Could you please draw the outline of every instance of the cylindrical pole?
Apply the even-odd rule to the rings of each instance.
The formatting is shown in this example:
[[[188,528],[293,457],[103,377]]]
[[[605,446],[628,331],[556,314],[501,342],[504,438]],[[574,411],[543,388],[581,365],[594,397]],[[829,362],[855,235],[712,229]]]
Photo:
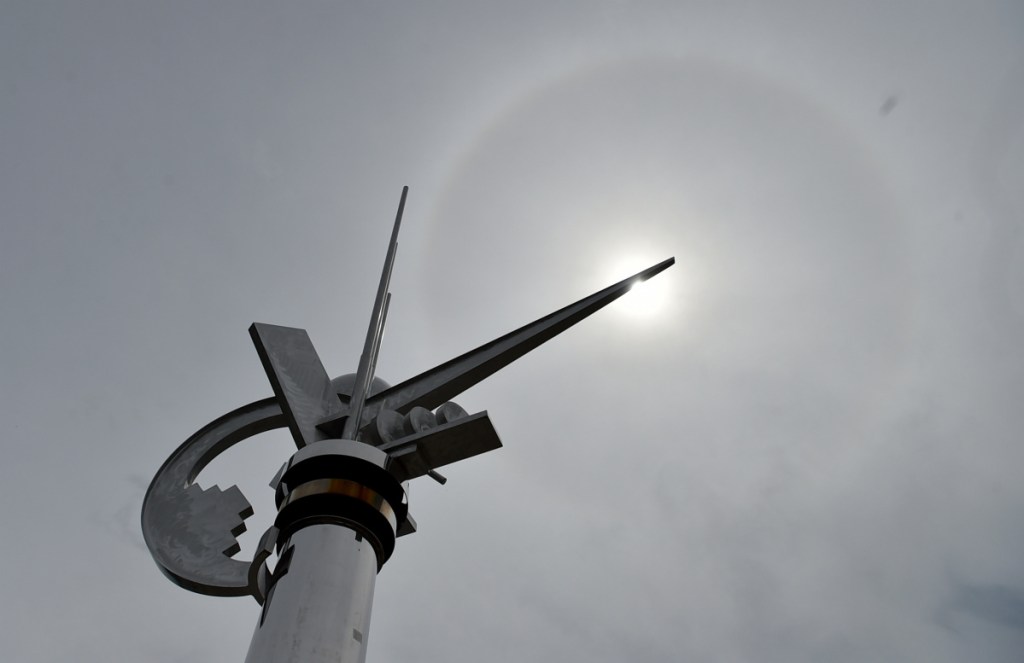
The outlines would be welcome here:
[[[246,663],[362,663],[365,659],[374,589],[378,566],[376,553],[368,541],[353,530],[340,524],[326,523],[308,526],[295,532],[283,547],[274,583],[268,594],[246,658]]]
[[[294,454],[275,483],[278,512],[273,531],[279,532],[277,541],[278,561],[269,579],[263,606],[245,663],[364,663],[376,575],[393,552],[399,523],[407,518],[406,490],[388,470],[390,456],[377,448],[354,440],[332,439],[305,446]]]

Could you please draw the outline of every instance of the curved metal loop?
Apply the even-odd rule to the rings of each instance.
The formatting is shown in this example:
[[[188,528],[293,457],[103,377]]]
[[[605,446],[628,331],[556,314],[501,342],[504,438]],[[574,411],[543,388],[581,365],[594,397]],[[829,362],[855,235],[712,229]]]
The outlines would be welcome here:
[[[204,467],[216,457],[235,444],[260,433],[288,426],[277,399],[271,397],[241,407],[215,420],[194,434],[173,452],[157,472],[146,493],[142,511],[142,528],[145,541],[159,568],[172,582],[197,593],[220,596],[261,596],[255,576],[250,573],[251,563],[230,558],[240,550],[235,537],[245,531],[244,519],[252,514],[252,508],[236,485],[222,491],[216,486],[205,490],[193,482]]]

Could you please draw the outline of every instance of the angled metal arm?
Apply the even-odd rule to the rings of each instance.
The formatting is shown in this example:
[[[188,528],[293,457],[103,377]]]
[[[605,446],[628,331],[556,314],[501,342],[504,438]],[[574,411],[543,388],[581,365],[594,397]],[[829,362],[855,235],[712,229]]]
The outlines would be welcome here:
[[[326,437],[326,433],[316,427],[326,417],[337,418],[345,415],[348,410],[342,403],[332,387],[331,382],[305,330],[262,323],[252,323],[249,332],[285,417],[296,445],[301,448]]]
[[[377,394],[367,400],[362,418],[368,422],[384,407],[404,414],[417,406],[434,409],[610,303],[627,292],[634,285],[650,278],[674,264],[675,258],[669,258],[613,285],[466,353]]]
[[[488,416],[485,411],[397,440],[382,444],[379,448],[391,456],[390,472],[401,481],[410,480],[428,474],[435,469],[477,455],[500,448],[502,444]]]

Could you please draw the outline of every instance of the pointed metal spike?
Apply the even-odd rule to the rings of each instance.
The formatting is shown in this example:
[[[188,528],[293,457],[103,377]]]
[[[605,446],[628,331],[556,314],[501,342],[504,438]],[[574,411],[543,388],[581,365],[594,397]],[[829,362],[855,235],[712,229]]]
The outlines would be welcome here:
[[[342,437],[346,439],[355,439],[360,427],[364,407],[372,381],[385,323],[390,298],[389,285],[398,244],[397,240],[400,228],[409,186],[403,188],[371,317],[363,350],[358,367],[350,405],[350,413],[344,425]]]

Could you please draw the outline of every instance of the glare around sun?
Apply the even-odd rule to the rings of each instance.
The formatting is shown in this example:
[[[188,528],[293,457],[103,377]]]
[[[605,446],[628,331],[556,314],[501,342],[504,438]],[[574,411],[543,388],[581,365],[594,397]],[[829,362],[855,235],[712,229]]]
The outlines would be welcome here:
[[[612,304],[609,308],[628,318],[643,319],[651,318],[664,312],[670,302],[671,290],[671,274],[667,273],[659,274],[649,280],[635,284],[629,291]],[[650,256],[646,258],[632,257],[615,262],[608,272],[607,281],[612,282],[626,278],[658,262],[669,256]]]

